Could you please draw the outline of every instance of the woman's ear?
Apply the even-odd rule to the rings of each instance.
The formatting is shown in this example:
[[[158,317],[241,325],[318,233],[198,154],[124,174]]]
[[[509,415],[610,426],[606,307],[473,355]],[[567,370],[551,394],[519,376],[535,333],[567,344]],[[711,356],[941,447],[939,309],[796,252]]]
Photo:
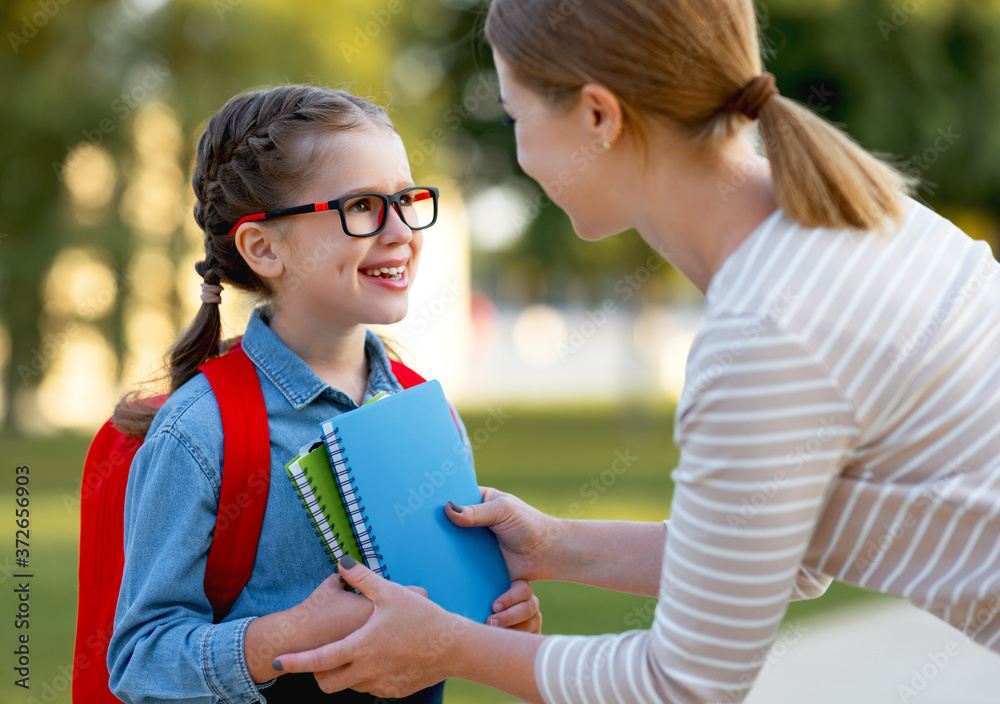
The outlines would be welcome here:
[[[242,224],[234,235],[237,248],[241,255],[253,271],[262,278],[275,278],[281,275],[285,269],[284,264],[276,251],[275,242],[276,236],[271,228],[264,227],[252,221]]]
[[[584,112],[584,116],[587,121],[587,126],[594,134],[595,139],[599,142],[605,142],[609,145],[613,145],[624,129],[624,114],[620,101],[610,90],[599,84],[587,83],[580,90],[580,99],[579,106]]]

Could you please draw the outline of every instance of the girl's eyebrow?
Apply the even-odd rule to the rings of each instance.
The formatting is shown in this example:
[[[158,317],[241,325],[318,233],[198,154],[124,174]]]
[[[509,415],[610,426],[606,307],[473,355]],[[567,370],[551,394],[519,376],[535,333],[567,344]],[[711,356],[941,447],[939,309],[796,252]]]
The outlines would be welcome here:
[[[364,185],[356,187],[344,192],[342,196],[338,197],[343,197],[359,193],[384,193],[391,194],[405,189],[414,187],[414,183],[406,182],[406,183],[392,190],[384,191],[378,187],[370,185]]]

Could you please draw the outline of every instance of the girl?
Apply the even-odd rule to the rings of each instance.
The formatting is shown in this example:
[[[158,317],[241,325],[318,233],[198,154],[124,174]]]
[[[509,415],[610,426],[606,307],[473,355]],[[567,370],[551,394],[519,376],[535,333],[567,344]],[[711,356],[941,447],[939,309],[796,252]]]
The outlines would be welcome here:
[[[571,217],[579,236],[593,240],[633,227],[707,295],[706,320],[691,349],[674,435],[681,452],[669,521],[654,524],[557,521],[502,493],[484,489],[485,503],[448,513],[458,525],[491,525],[503,545],[512,577],[577,581],[660,598],[651,630],[598,637],[550,637],[491,631],[443,612],[357,565],[343,574],[375,602],[375,613],[360,631],[331,646],[279,658],[285,670],[311,669],[326,687],[354,686],[377,693],[389,691],[390,676],[412,664],[414,650],[443,630],[463,628],[462,647],[448,651],[424,677],[458,676],[485,682],[535,702],[734,702],[743,699],[767,657],[789,598],[818,596],[833,577],[906,598],[1000,653],[1000,288],[1000,267],[988,248],[905,195],[909,181],[808,110],[779,96],[772,75],[763,73],[753,1],[747,0],[493,0],[486,23],[506,109],[514,120],[519,163]],[[747,127],[759,119],[766,157],[756,151]]]
[[[257,702],[371,701],[372,697],[349,691],[327,696],[320,691],[311,675],[282,677],[269,666],[278,651],[314,647],[342,638],[363,624],[372,611],[369,601],[342,588],[282,466],[315,436],[321,420],[354,409],[379,392],[399,392],[382,342],[365,325],[392,323],[406,315],[408,290],[417,270],[424,229],[436,218],[437,191],[414,188],[403,144],[384,111],[348,93],[303,86],[288,86],[236,96],[213,118],[199,141],[193,184],[197,197],[194,216],[205,234],[205,259],[195,267],[204,279],[201,310],[169,353],[170,397],[159,413],[126,397],[116,410],[116,423],[126,431],[146,438],[132,465],[126,497],[124,573],[108,658],[111,690],[124,701]],[[214,624],[203,586],[206,558],[217,513],[223,442],[218,406],[198,365],[220,352],[219,302],[223,282],[257,294],[267,302],[253,312],[241,345],[256,367],[268,413],[272,476],[253,574],[222,623]],[[528,584],[518,581],[504,597],[491,625],[537,629],[541,620]],[[337,199],[328,210],[306,208],[280,218],[270,210]],[[415,702],[441,702],[443,681],[406,699]]]

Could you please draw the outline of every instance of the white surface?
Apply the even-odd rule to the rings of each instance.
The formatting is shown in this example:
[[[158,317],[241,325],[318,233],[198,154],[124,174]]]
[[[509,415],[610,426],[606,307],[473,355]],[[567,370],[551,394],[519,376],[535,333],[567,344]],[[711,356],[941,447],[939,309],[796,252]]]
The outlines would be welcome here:
[[[749,704],[973,704],[1000,703],[1000,655],[971,642],[959,631],[904,601],[887,600],[843,610],[810,620],[803,620],[779,636],[765,669],[745,702]]]

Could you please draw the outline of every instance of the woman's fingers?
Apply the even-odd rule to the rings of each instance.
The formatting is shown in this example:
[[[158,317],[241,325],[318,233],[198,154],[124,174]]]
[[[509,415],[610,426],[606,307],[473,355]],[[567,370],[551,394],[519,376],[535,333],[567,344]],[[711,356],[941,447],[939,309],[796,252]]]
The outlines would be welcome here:
[[[488,527],[499,523],[509,516],[503,502],[497,501],[486,503],[462,506],[449,501],[447,505],[446,513],[452,522],[461,527],[474,527],[483,526]]]
[[[349,664],[355,659],[355,644],[361,631],[358,631],[342,640],[327,644],[311,650],[285,654],[278,657],[273,663],[273,667],[276,671],[289,672],[308,672],[313,673],[330,672]]]

